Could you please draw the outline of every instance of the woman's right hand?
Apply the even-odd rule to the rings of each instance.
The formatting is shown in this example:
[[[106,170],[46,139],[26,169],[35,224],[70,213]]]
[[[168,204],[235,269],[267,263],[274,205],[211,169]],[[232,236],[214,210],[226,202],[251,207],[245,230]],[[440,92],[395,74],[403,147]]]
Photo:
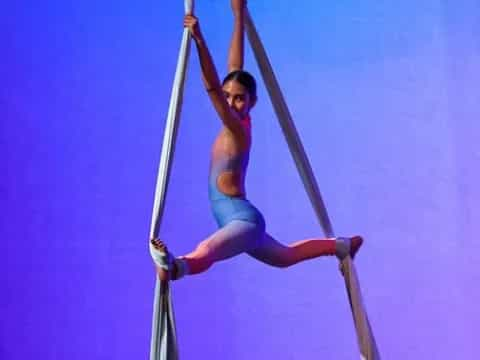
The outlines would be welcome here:
[[[200,40],[202,36],[201,34],[199,22],[197,18],[195,16],[191,15],[185,15],[184,20],[184,27],[188,28],[189,29],[191,34],[195,40]]]

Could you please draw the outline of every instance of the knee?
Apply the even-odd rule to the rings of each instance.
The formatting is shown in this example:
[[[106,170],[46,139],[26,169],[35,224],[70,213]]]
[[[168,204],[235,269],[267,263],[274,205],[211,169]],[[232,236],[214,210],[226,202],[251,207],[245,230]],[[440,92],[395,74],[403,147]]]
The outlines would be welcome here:
[[[289,261],[284,260],[279,262],[278,263],[274,265],[279,268],[287,268],[294,264],[293,263]]]
[[[266,261],[266,263],[274,267],[279,268],[283,268],[281,269],[287,268],[293,265],[295,263],[290,260],[291,259],[283,258],[278,258],[274,259],[270,259],[270,261]]]
[[[298,263],[298,258],[296,257],[294,252],[290,251],[286,251],[281,254],[277,260],[279,269],[280,268],[287,268]]]

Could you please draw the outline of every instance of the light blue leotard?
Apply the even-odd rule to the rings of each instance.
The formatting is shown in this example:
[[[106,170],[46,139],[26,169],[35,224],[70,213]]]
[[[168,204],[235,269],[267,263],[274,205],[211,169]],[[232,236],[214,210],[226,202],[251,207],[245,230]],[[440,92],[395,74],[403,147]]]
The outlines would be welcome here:
[[[231,158],[227,157],[213,160],[210,167],[209,186],[209,197],[213,214],[219,227],[223,227],[233,220],[242,220],[256,225],[259,235],[265,233],[265,222],[263,217],[259,210],[255,207],[243,196],[230,196],[225,194],[218,189],[217,182],[218,177],[224,172],[229,171],[234,171],[240,169],[245,170],[248,164],[249,157],[248,153]]]

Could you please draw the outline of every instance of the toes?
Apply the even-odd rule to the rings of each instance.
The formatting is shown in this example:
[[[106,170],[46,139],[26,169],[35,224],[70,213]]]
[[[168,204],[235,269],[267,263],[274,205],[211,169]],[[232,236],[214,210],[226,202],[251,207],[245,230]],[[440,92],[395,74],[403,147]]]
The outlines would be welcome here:
[[[165,244],[160,240],[155,238],[150,240],[151,243],[157,250],[161,250],[165,249]]]
[[[363,244],[363,238],[360,236],[355,236],[351,238],[351,252],[352,258],[353,258]]]

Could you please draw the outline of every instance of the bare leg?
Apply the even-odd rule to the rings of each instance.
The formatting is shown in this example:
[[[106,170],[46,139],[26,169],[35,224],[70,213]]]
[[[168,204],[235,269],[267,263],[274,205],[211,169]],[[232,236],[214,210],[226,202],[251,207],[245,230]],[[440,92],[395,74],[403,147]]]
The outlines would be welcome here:
[[[188,274],[197,274],[205,271],[216,262],[227,259],[254,248],[261,242],[263,234],[261,229],[255,224],[246,221],[234,220],[222,228],[217,231],[208,238],[200,243],[195,250],[190,253],[175,259],[172,270],[171,279],[178,279],[178,263],[184,261],[188,269]],[[156,267],[160,280],[165,281],[169,276],[168,271],[161,267],[157,266]],[[155,240],[151,242],[158,251],[168,252],[165,246],[160,240]]]
[[[248,251],[248,254],[257,259],[272,266],[281,267],[287,267],[302,261],[315,258],[321,256],[336,255],[337,249],[337,243],[335,239],[309,239],[300,241],[287,245],[283,245],[268,234],[265,234],[265,239],[258,248]],[[361,237],[357,236],[351,238],[352,244],[350,254],[353,258],[363,242]]]
[[[182,257],[188,264],[190,274],[198,274],[208,269],[215,262],[227,259],[254,248],[261,242],[261,233],[256,224],[244,221],[234,220],[222,228],[217,231],[207,239],[201,242],[194,251]]]

